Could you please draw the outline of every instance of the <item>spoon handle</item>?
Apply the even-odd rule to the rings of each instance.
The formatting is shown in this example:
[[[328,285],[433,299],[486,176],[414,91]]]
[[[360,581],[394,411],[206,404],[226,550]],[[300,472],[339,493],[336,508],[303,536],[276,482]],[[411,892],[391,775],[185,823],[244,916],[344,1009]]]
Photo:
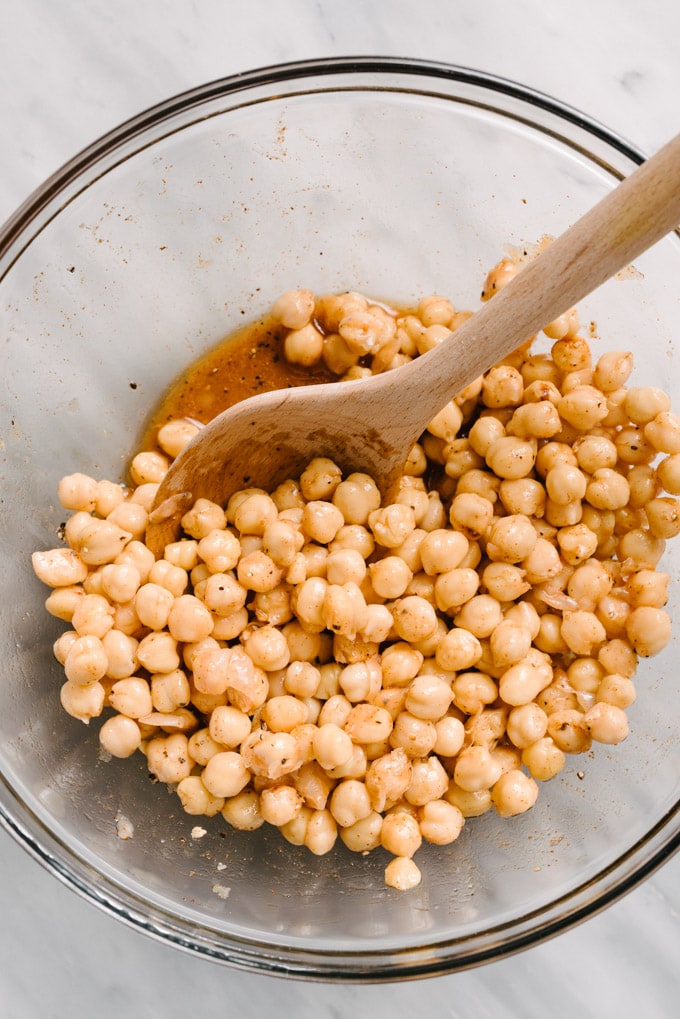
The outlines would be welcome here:
[[[414,362],[412,373],[404,373],[404,383],[419,395],[423,424],[431,420],[444,403],[483,372],[587,295],[680,224],[680,133],[645,162],[523,269],[511,282],[456,331],[453,337]]]

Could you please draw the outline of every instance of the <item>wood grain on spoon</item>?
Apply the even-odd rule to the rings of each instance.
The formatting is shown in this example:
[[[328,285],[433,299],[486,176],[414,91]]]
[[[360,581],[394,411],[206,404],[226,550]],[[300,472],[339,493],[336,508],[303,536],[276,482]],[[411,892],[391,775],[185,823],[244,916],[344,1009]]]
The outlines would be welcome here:
[[[374,478],[384,496],[396,484],[412,446],[441,408],[469,383],[603,283],[680,224],[680,134],[634,172],[520,272],[509,284],[435,349],[394,370],[364,379],[263,393],[235,405],[210,421],[172,464],[160,486],[147,531],[146,543],[160,556],[166,543],[178,537],[181,516],[197,498],[207,498],[222,504],[236,491],[247,486],[270,490],[287,478],[297,476],[314,456],[330,456],[345,471],[364,471]]]

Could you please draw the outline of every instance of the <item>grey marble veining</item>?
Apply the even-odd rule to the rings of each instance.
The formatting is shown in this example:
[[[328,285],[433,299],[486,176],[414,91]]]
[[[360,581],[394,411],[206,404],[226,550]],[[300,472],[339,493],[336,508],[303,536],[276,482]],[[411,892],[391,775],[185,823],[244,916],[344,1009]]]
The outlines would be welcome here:
[[[205,0],[181,3],[90,0],[25,0],[20,4],[4,3],[0,41],[0,221],[8,217],[33,189],[82,147],[146,106],[208,80],[281,61],[358,53],[418,57],[472,66],[520,81],[587,111],[646,151],[653,151],[678,129],[680,8],[674,0],[599,0],[574,0],[568,5],[522,0],[478,4],[461,0],[318,0]],[[91,1015],[111,1019],[126,1013],[139,1019],[193,1015],[258,1015],[269,1009],[298,1019],[402,1015],[484,1019],[551,1015],[663,1019],[677,1015],[680,947],[680,857],[673,860],[630,895],[581,926],[517,956],[469,972],[400,986],[342,987],[292,982],[231,971],[152,941],[95,910],[41,867],[0,831],[0,1019],[58,1019]]]

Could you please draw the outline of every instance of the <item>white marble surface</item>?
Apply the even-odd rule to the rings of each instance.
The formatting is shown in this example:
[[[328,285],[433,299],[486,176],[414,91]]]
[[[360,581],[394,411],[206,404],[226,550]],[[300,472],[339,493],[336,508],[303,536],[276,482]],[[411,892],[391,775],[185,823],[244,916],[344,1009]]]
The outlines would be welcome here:
[[[380,54],[436,59],[475,67],[521,81],[588,112],[649,152],[678,130],[680,7],[675,0],[576,0],[563,4],[534,0],[341,0],[58,0],[4,0],[0,33],[0,221],[4,220],[28,194],[71,155],[122,120],[163,98],[208,80],[276,62],[329,55]],[[0,1019],[133,1016],[256,1015],[269,1008],[298,1019],[374,1015],[470,1017],[536,1017],[544,1015],[676,1017],[680,987],[680,858],[676,858],[629,896],[582,926],[523,954],[470,972],[397,986],[342,987],[292,982],[235,972],[155,943],[95,910],[52,877],[0,831]]]

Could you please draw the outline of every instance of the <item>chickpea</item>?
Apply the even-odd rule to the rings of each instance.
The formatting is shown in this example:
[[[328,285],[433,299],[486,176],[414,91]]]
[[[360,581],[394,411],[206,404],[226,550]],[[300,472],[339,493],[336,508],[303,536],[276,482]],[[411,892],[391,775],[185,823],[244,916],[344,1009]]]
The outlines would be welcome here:
[[[422,843],[422,837],[417,819],[411,814],[402,809],[394,808],[384,816],[381,832],[381,844],[384,849],[398,857],[411,858],[420,847]]]
[[[461,626],[456,626],[439,642],[435,654],[437,664],[444,669],[455,671],[471,668],[481,659],[482,649],[479,639],[470,631]]]
[[[491,792],[488,788],[475,791],[464,790],[451,780],[447,791],[444,796],[445,800],[458,808],[461,812],[464,818],[469,818],[481,816],[491,808]]]
[[[97,681],[86,684],[82,684],[68,680],[60,688],[60,703],[67,714],[87,724],[91,718],[98,717],[103,711],[106,694],[105,690],[101,683]]]
[[[633,426],[622,427],[616,434],[615,443],[619,460],[626,464],[632,465],[649,464],[655,458],[657,451],[654,444],[647,435],[647,429],[653,429],[654,421],[643,429]]]
[[[645,605],[641,605],[632,610],[626,621],[626,635],[634,651],[642,657],[652,656],[660,652],[668,644],[671,634],[671,626],[670,617],[663,609]]]
[[[160,482],[169,468],[169,459],[158,453],[146,451],[137,454],[133,459],[130,465],[130,473],[136,486],[151,482]]]
[[[484,707],[493,703],[498,698],[498,687],[491,677],[482,672],[460,672],[453,681],[451,688],[455,705],[467,715],[475,715],[482,711]]]
[[[603,677],[596,690],[596,702],[605,702],[624,710],[633,704],[636,698],[635,685],[631,679],[617,674],[608,674]]]
[[[177,793],[184,810],[188,815],[214,817],[224,809],[224,798],[212,795],[206,788],[200,776],[193,775],[183,779],[178,783]]]
[[[78,535],[83,528],[91,523],[92,517],[90,513],[83,511],[75,511],[68,519],[65,524],[64,531],[64,539],[69,546],[73,548]],[[34,570],[36,565],[46,553],[34,553]],[[51,550],[51,555],[58,553],[63,553],[63,549]],[[50,582],[49,582],[51,586],[58,586]]]
[[[456,784],[462,789],[468,792],[476,792],[486,789],[490,789],[499,779],[501,772],[500,766],[493,758],[489,750],[482,746],[471,746],[461,751],[456,761],[453,778]]]
[[[237,577],[240,584],[245,588],[259,593],[263,593],[274,590],[281,582],[283,574],[281,567],[277,566],[273,559],[261,550],[255,550],[242,556],[237,567]]]
[[[630,375],[633,365],[633,358],[631,352],[611,351],[605,353],[599,358],[595,368],[594,384],[604,392],[611,392],[623,386]]]
[[[413,576],[413,572],[402,558],[396,555],[389,555],[370,565],[368,570],[372,586],[376,594],[381,598],[392,599],[401,597],[405,592]]]
[[[263,789],[260,795],[260,811],[265,821],[278,827],[288,824],[296,817],[303,805],[303,799],[297,790],[290,785],[280,784]]]
[[[485,708],[476,714],[470,716],[465,724],[466,738],[466,745],[484,747],[491,752],[495,749],[497,742],[504,736],[508,709],[506,705],[496,708]]]
[[[464,745],[465,737],[465,729],[460,719],[452,715],[445,715],[435,722],[435,733],[436,737],[433,751],[439,758],[453,758],[458,754]]]
[[[645,605],[657,608],[663,608],[668,598],[668,587],[670,580],[670,575],[660,571],[643,569],[634,574],[627,582],[626,587],[630,597],[631,603],[634,607]]]
[[[590,748],[591,742],[590,732],[584,720],[585,717],[581,711],[570,709],[563,709],[551,713],[548,718],[547,734],[556,746],[565,753],[576,754],[585,752]]]
[[[498,687],[500,696],[505,703],[511,706],[520,706],[531,702],[552,681],[552,667],[548,656],[538,651],[530,651],[524,658],[509,667],[500,677]]]
[[[430,295],[421,299],[418,304],[417,311],[418,316],[425,326],[436,324],[448,326],[455,313],[454,308],[450,301],[444,297],[437,295]]]
[[[680,502],[675,498],[665,496],[652,499],[644,506],[651,533],[657,538],[666,539],[674,537],[680,533]]]
[[[186,419],[175,419],[167,422],[158,429],[157,440],[160,447],[170,458],[175,458],[200,430],[198,425]]]
[[[373,809],[366,817],[347,827],[340,828],[339,835],[345,846],[353,852],[366,853],[376,849],[380,844],[380,834],[382,827],[383,816]]]
[[[607,672],[620,674],[628,678],[632,677],[636,673],[638,657],[627,639],[613,638],[604,643],[599,649],[597,660]]]
[[[147,583],[139,587],[134,597],[134,607],[140,622],[151,629],[162,631],[168,622],[170,611],[175,602],[175,597],[172,592],[165,587],[152,583]]]
[[[201,776],[202,781],[208,792],[214,797],[228,798],[236,795],[243,790],[250,780],[251,775],[241,754],[234,751],[221,751],[209,758]]]
[[[557,536],[557,540],[560,552],[564,560],[572,566],[576,566],[592,557],[597,550],[598,544],[597,535],[583,523],[575,524],[561,527]]]
[[[576,568],[567,582],[567,594],[578,603],[578,607],[590,611],[594,611],[602,598],[608,595],[613,585],[613,579],[602,564],[597,559],[588,559]]]
[[[526,558],[534,549],[538,536],[536,531],[528,517],[521,514],[515,514],[496,519],[490,529],[486,546],[486,553],[492,561],[511,563],[516,563]]]
[[[247,714],[230,705],[217,705],[211,713],[209,721],[209,734],[214,742],[230,749],[236,749],[251,732],[251,720]]]
[[[422,876],[419,868],[410,857],[397,856],[385,866],[385,883],[388,887],[392,887],[401,891],[414,889],[420,883]]]
[[[545,736],[548,728],[548,716],[536,703],[532,702],[512,708],[507,719],[507,733],[509,738],[516,747],[523,749],[531,745]]]
[[[437,576],[434,583],[434,597],[437,609],[450,615],[457,612],[477,594],[480,578],[476,570],[469,568],[457,568]]]
[[[499,497],[504,507],[509,514],[520,514],[530,517],[541,517],[544,511],[546,495],[543,485],[535,479],[526,477],[513,480],[503,480],[499,487]]]
[[[629,503],[632,508],[642,508],[653,499],[661,493],[661,486],[656,470],[650,464],[639,464],[630,468],[627,475],[629,490]]]
[[[680,453],[674,453],[662,459],[656,468],[656,476],[663,489],[671,494],[676,495],[680,494]]]
[[[560,575],[563,568],[558,549],[553,543],[544,538],[538,537],[533,549],[521,563],[523,578],[527,590],[533,585],[541,584]],[[515,597],[502,600],[515,600]]]
[[[578,462],[575,453],[571,446],[563,442],[555,441],[544,443],[538,451],[536,457],[536,471],[541,477],[545,478],[548,472],[560,466],[565,466],[578,467]]]
[[[405,801],[413,805],[422,807],[431,802],[441,798],[448,788],[449,778],[444,768],[436,756],[431,756],[426,758],[413,761],[411,779],[410,783],[404,794]]]
[[[178,782],[189,776],[193,763],[188,750],[188,740],[184,734],[177,733],[166,737],[156,737],[150,740],[146,746],[147,764],[150,772],[157,780],[167,784]]]
[[[240,753],[246,768],[253,774],[267,779],[276,780],[297,770],[300,763],[300,754],[298,745],[293,735],[286,732],[270,732],[259,730],[254,732],[241,743]]]
[[[97,482],[87,475],[80,473],[73,473],[62,478],[59,482],[57,492],[60,503],[65,509],[90,513],[94,512],[97,496]]]
[[[564,752],[558,748],[549,736],[544,736],[522,750],[522,763],[529,771],[532,777],[541,782],[548,781],[560,772],[564,767],[566,760]]]
[[[422,440],[424,449],[429,460],[443,465],[447,476],[453,479],[458,479],[472,469],[478,469],[484,467],[484,460],[473,449],[468,439],[464,438],[457,438],[448,443],[428,435]]]
[[[455,693],[450,684],[438,676],[425,674],[416,676],[409,685],[405,702],[405,709],[415,717],[435,722],[444,717],[449,709]]]
[[[462,413],[458,405],[451,400],[430,422],[427,429],[430,434],[443,439],[448,442],[453,440],[457,435],[463,420]]]
[[[561,635],[570,650],[577,654],[590,655],[594,649],[605,640],[606,636],[605,628],[594,613],[584,610],[564,611],[561,629]]]
[[[114,710],[131,718],[138,719],[151,713],[153,709],[153,704],[150,687],[145,679],[135,676],[115,681],[109,695],[109,701]]]
[[[86,594],[77,600],[71,619],[72,627],[79,635],[83,636],[88,634],[93,635],[101,639],[112,629],[114,621],[114,608],[101,594]]]
[[[327,770],[346,763],[352,755],[353,747],[351,737],[341,728],[333,723],[325,723],[317,731],[313,740],[314,753],[320,765]]]
[[[519,769],[512,769],[501,775],[491,791],[492,802],[498,814],[502,817],[510,817],[525,812],[533,806],[538,796],[538,786],[534,778],[528,776]]]
[[[519,270],[517,263],[508,258],[504,258],[488,273],[483,285],[481,297],[482,301],[487,301],[508,284],[512,280]]]
[[[680,452],[680,417],[669,411],[661,411],[650,421],[644,425],[644,437],[653,447],[655,451],[669,454],[676,454]]]
[[[126,532],[130,533],[133,539],[142,540],[145,534],[149,515],[147,509],[135,501],[135,496],[139,489],[134,492],[129,501],[119,503],[107,516],[107,522],[117,526]]]
[[[493,518],[493,504],[487,499],[477,494],[464,492],[456,495],[452,502],[449,513],[450,522],[455,529],[461,532],[469,539],[473,541],[478,539],[485,534]]]
[[[72,622],[73,614],[80,600],[84,597],[85,593],[84,588],[80,585],[71,585],[53,589],[46,599],[44,604],[47,611],[55,617],[67,622]]]
[[[372,511],[368,514],[368,524],[374,536],[376,543],[386,548],[396,548],[401,545],[415,528],[416,524],[414,510],[409,506],[397,503],[392,504]]]
[[[608,638],[624,636],[627,620],[630,614],[630,607],[626,599],[617,592],[605,596],[598,603],[595,614],[604,627]]]
[[[545,479],[546,492],[551,501],[560,505],[566,505],[576,500],[580,500],[586,495],[587,479],[579,468],[565,464],[561,464],[547,471]]]
[[[469,442],[472,449],[478,456],[485,458],[493,442],[505,435],[505,430],[503,425],[497,418],[490,415],[485,416],[481,415],[469,430]]]
[[[569,654],[569,648],[561,634],[562,617],[555,613],[547,612],[540,616],[540,625],[539,632],[534,640],[534,644],[539,650],[552,656],[565,654]]]
[[[542,400],[539,402],[525,403],[517,407],[506,427],[507,434],[517,436],[523,439],[537,438],[542,439],[548,439],[557,435],[561,430],[563,426],[556,407],[550,400]]]
[[[504,669],[522,660],[529,652],[533,639],[529,630],[513,619],[506,617],[495,627],[490,636],[489,641],[490,650],[494,665],[500,669]]]
[[[539,631],[540,621],[538,614],[534,606],[529,602],[525,600],[521,600],[505,611],[504,618],[526,628],[530,632],[532,641]]]
[[[603,701],[597,703],[584,714],[584,723],[595,741],[607,744],[617,744],[627,737],[629,729],[625,711],[620,707],[611,703]]]
[[[343,519],[342,523],[367,525],[369,514],[380,506],[381,500],[379,490],[370,476],[360,473],[354,473],[347,476],[335,489],[332,499],[333,504],[339,511]]]
[[[471,598],[454,617],[455,625],[468,631],[478,638],[489,637],[495,628],[502,620],[502,611],[499,602],[490,595],[480,594]]]
[[[210,634],[213,628],[213,620],[209,610],[199,599],[192,595],[184,594],[173,600],[167,619],[167,624],[170,635],[177,641],[186,643],[198,641]]]
[[[119,713],[107,719],[102,726],[99,732],[99,740],[102,748],[116,758],[126,758],[132,755],[141,745],[141,732],[139,726],[135,720]]]
[[[495,474],[503,479],[517,479],[526,477],[533,469],[536,457],[536,450],[534,441],[510,436],[503,436],[492,442],[488,449],[485,459],[488,466]]]
[[[363,626],[366,610],[366,601],[360,588],[355,583],[349,582],[341,585],[335,584],[327,584],[325,591],[322,613],[324,628],[331,630],[335,633],[349,637],[353,639]]]
[[[246,652],[255,665],[269,672],[285,668],[290,663],[290,651],[285,634],[272,625],[265,625],[242,635],[242,642]]]
[[[422,597],[412,595],[399,599],[393,610],[393,620],[395,632],[400,639],[411,642],[416,642],[432,635],[437,626],[437,620],[436,613],[432,605]]]
[[[140,584],[146,583],[149,579],[150,572],[156,560],[153,552],[144,544],[141,541],[131,540],[114,560],[114,564],[126,564],[133,565],[139,573],[140,579]]]
[[[370,796],[366,785],[361,781],[354,779],[348,779],[339,782],[332,791],[329,801],[329,809],[337,824],[343,827],[348,827],[369,816],[372,811]]]
[[[527,357],[520,368],[526,389],[535,383],[557,387],[561,380],[562,374],[552,358],[547,354],[534,354]]]
[[[597,470],[614,468],[618,458],[616,447],[613,441],[605,435],[589,434],[578,439],[574,444],[574,451],[580,468],[587,474],[594,474]]]
[[[133,600],[140,586],[141,578],[139,570],[133,565],[129,563],[116,564],[112,563],[104,566],[102,570],[102,585],[103,593],[113,602],[123,603]]]
[[[410,758],[426,757],[433,750],[437,736],[435,726],[431,721],[418,718],[404,709],[396,718],[389,738],[391,747],[395,749],[402,748]]]
[[[566,672],[568,684],[574,691],[590,695],[595,694],[605,673],[603,666],[597,659],[588,657],[581,657],[573,660],[568,667]]]
[[[87,635],[77,636],[71,641],[63,664],[66,677],[71,684],[84,686],[98,682],[105,676],[108,666],[108,660],[100,638],[94,635]]]
[[[101,517],[107,517],[111,511],[125,499],[127,494],[125,487],[121,484],[105,480],[97,482],[96,488],[94,512]]]
[[[592,362],[590,348],[586,340],[576,335],[578,328],[578,317],[576,309],[572,309],[544,328],[544,333],[548,336],[557,340],[551,347],[551,356],[562,372],[569,373],[575,371],[580,371],[591,367]]]

